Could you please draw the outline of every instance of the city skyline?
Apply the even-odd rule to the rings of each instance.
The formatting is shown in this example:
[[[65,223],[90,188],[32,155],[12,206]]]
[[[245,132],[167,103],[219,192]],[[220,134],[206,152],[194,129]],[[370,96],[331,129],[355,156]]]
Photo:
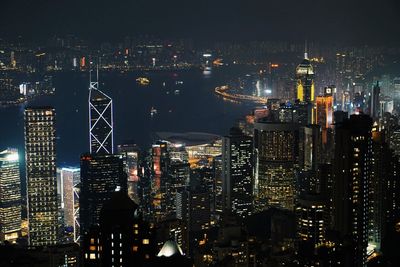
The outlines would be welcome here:
[[[113,3],[92,0],[50,1],[6,0],[0,12],[0,68],[0,146],[0,266],[98,267],[159,266],[206,267],[315,267],[392,267],[400,265],[400,39],[400,4],[393,0],[373,1],[266,1],[135,1],[123,0]]]

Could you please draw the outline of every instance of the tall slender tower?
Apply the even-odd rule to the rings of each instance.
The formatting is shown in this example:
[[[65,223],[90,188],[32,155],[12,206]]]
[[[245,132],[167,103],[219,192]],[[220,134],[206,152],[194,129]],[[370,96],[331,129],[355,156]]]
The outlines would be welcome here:
[[[343,266],[366,266],[367,258],[368,234],[368,229],[370,206],[370,189],[373,159],[372,142],[372,119],[367,115],[351,115],[350,118],[337,125],[335,137],[334,176],[333,219],[333,224],[334,230],[338,231],[343,239],[344,244],[347,246],[346,253],[348,253],[347,260]]]
[[[90,153],[108,154],[112,154],[114,148],[113,139],[113,105],[111,97],[110,97],[103,92],[99,90],[98,73],[98,68],[97,71],[96,82],[92,81],[91,74],[90,75],[89,98],[88,102],[89,106],[89,131]]]
[[[297,95],[297,99],[302,102],[305,102],[310,103],[314,101],[315,94],[314,81],[314,70],[308,58],[307,47],[306,49],[303,61],[297,66],[296,71],[296,79],[297,83],[296,85]]]
[[[20,180],[19,163],[18,151],[15,149],[8,149],[0,152],[0,226],[0,241],[5,241],[14,242],[20,236],[21,226],[21,190],[20,186],[21,184]]]
[[[252,153],[253,145],[252,138],[244,135],[240,129],[236,128],[232,128],[230,131],[230,135],[223,138],[222,163],[222,194],[226,202],[225,206],[226,210],[236,215],[244,218],[251,214],[253,198],[252,174],[253,170],[252,165]]]
[[[57,243],[58,211],[57,194],[56,161],[55,138],[55,110],[51,107],[29,107],[25,109],[25,152],[26,164],[27,186],[28,208],[29,230],[29,241],[30,245],[34,246],[53,245]]]

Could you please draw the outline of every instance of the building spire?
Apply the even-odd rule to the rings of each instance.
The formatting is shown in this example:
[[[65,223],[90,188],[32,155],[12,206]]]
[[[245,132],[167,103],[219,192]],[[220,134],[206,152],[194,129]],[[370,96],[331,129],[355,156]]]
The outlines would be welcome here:
[[[307,44],[307,40],[306,38],[305,43],[304,58],[304,59],[308,59],[308,49]]]

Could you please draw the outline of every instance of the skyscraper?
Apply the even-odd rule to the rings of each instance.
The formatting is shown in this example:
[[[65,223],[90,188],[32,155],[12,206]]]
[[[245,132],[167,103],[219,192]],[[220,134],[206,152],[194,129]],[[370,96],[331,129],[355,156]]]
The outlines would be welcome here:
[[[110,200],[113,192],[118,191],[127,192],[127,178],[123,166],[123,162],[120,155],[107,154],[101,155],[83,154],[81,157],[81,178],[79,202],[80,204],[80,223],[81,233],[83,234],[88,231],[91,225],[97,225],[99,222],[100,211],[106,201]]]
[[[367,115],[351,115],[349,119],[344,120],[341,124],[337,125],[335,137],[334,175],[333,222],[334,229],[339,232],[347,249],[349,262],[345,262],[345,266],[366,266],[367,257],[368,235],[368,230],[370,206],[369,190],[372,168],[372,119]]]
[[[19,162],[18,151],[15,149],[8,149],[0,152],[0,227],[0,241],[6,241],[13,242],[20,236],[21,226],[21,185],[19,167]]]
[[[227,203],[225,205],[226,211],[230,212],[243,218],[249,216],[252,210],[253,195],[252,176],[253,171],[252,164],[252,138],[244,135],[240,129],[236,128],[232,128],[229,135],[223,138],[222,161],[222,179],[223,197]]]
[[[127,178],[128,188],[128,194],[130,198],[138,203],[139,199],[137,188],[139,180],[139,155],[140,151],[139,147],[135,144],[131,144],[121,144],[117,146],[118,153],[124,155],[124,160],[125,170],[128,176]]]
[[[315,94],[314,81],[314,70],[308,58],[308,56],[307,52],[305,52],[303,61],[297,66],[296,71],[296,81],[297,99],[301,102],[305,102],[310,103],[314,101]]]
[[[25,153],[26,165],[27,187],[28,209],[29,231],[29,242],[31,246],[52,245],[57,244],[58,207],[57,200],[56,167],[55,130],[55,110],[51,107],[27,107],[25,110]]]
[[[99,153],[112,154],[114,149],[113,138],[113,103],[111,97],[110,97],[100,90],[98,89],[99,85],[98,79],[95,83],[90,80],[89,95],[89,131],[90,153]],[[97,73],[97,80],[98,78],[98,71]]]
[[[80,181],[80,168],[61,168],[60,173],[61,179],[61,207],[63,211],[64,217],[64,224],[67,226],[74,226],[74,188]]]
[[[374,119],[378,118],[380,114],[379,115],[380,109],[380,89],[379,82],[378,82],[373,86],[372,90],[369,101],[370,101],[369,106],[369,112],[370,116]]]
[[[297,161],[298,153],[298,134],[299,136],[298,124],[292,123],[283,123],[265,120],[255,123],[254,132],[255,179],[255,208],[260,209],[264,209],[271,206],[276,206],[288,209],[292,211],[294,207],[295,187],[295,165]]]
[[[327,142],[328,136],[328,129],[332,128],[333,118],[333,98],[332,94],[327,92],[332,92],[332,88],[326,86],[325,90],[325,94],[322,96],[317,96],[316,101],[316,123],[321,126],[322,130],[322,140],[325,145]]]

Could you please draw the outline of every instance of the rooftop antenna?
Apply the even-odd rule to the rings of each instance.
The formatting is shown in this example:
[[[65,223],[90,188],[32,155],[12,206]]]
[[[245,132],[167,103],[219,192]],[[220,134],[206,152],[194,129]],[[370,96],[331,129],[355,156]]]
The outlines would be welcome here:
[[[308,51],[307,46],[307,38],[305,41],[305,45],[304,58],[307,59],[308,59],[308,53],[307,49]]]

